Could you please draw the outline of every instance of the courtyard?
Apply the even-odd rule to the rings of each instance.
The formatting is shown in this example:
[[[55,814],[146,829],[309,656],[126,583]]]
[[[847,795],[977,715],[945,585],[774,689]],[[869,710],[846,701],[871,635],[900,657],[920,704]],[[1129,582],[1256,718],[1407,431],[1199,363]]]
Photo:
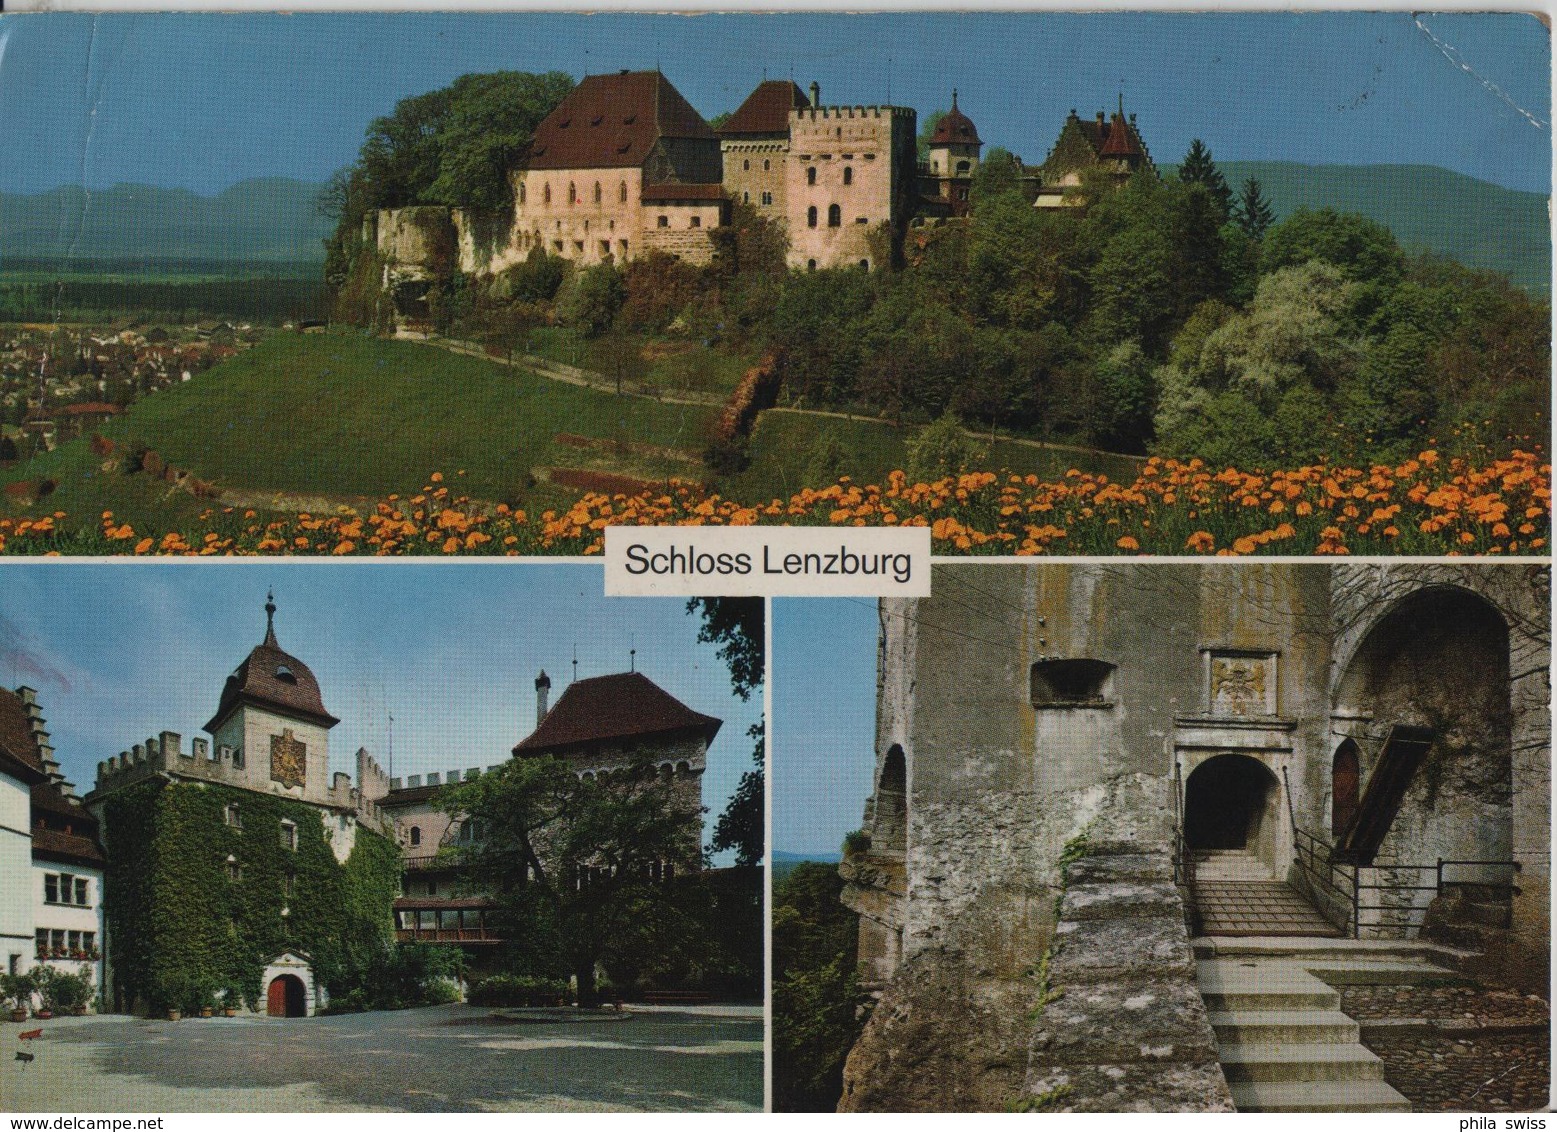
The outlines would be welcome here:
[[[0,1026],[0,1108],[14,1112],[84,1112],[569,1111],[760,1111],[764,1102],[761,1007],[629,1008],[624,1014],[496,1010],[454,1004],[410,1010],[297,1019],[256,1017],[188,1019],[178,1022],[109,1015]],[[42,1037],[23,1043],[18,1034],[42,1026]],[[15,1060],[19,1049],[35,1055],[30,1063]]]

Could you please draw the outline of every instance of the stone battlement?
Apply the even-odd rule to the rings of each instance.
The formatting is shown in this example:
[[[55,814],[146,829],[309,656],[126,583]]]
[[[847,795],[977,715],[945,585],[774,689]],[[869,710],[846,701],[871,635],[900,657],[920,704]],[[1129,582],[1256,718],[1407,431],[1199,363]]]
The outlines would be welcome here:
[[[811,122],[842,119],[873,118],[903,118],[916,117],[917,113],[913,108],[889,105],[857,105],[849,106],[836,105],[830,106],[809,107],[789,111],[793,120]]]
[[[223,744],[213,749],[208,739],[201,737],[192,738],[189,751],[184,751],[180,732],[164,731],[98,764],[94,795],[103,795],[160,776],[216,783],[247,790],[255,789],[241,764],[235,763],[235,751]],[[361,821],[382,832],[391,827],[390,819],[381,811],[375,799],[353,785],[351,774],[337,772],[332,777],[324,797],[301,799],[306,802],[356,814]],[[359,773],[365,759],[375,770],[377,766],[365,750],[358,753]]]

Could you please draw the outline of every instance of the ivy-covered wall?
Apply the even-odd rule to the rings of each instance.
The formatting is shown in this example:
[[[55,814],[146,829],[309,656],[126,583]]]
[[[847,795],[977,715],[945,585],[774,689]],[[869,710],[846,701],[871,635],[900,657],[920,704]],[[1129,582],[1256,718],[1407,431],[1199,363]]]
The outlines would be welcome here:
[[[389,840],[359,825],[351,854],[342,865],[327,840],[321,810],[292,800],[210,784],[158,780],[137,785],[104,799],[102,829],[109,862],[104,889],[116,1009],[127,1010],[236,986],[251,1005],[261,1001],[264,965],[286,950],[301,951],[312,959],[316,981],[333,994],[353,989],[392,942],[392,909],[400,868],[399,849]],[[282,821],[296,823],[296,850],[283,844]],[[227,805],[237,804],[241,828],[226,823]],[[228,856],[234,857],[241,875],[230,876]]]

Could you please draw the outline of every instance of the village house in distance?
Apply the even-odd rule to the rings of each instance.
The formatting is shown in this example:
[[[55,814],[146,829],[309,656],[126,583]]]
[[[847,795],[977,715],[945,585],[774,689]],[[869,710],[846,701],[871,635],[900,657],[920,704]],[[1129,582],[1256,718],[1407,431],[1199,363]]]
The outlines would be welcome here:
[[[430,205],[381,210],[364,219],[363,238],[384,261],[384,284],[405,313],[415,314],[426,285],[450,268],[444,249],[457,248],[453,265],[468,275],[496,275],[537,251],[581,265],[619,263],[661,252],[700,266],[713,260],[713,232],[728,224],[736,202],[780,223],[788,241],[787,262],[791,269],[888,268],[898,264],[905,234],[914,220],[965,217],[983,144],[974,121],[959,107],[955,90],[921,161],[917,151],[918,113],[909,107],[881,104],[827,104],[814,81],[807,92],[789,80],[763,80],[716,132],[658,70],[586,76],[537,127],[528,155],[514,172],[513,224],[496,243],[482,242],[463,211]],[[1151,160],[1132,115],[1125,117],[1122,103],[1112,119],[1080,120],[1073,109],[1043,165],[1018,171],[1034,207],[1059,207],[1088,173],[1100,169],[1117,185]]]

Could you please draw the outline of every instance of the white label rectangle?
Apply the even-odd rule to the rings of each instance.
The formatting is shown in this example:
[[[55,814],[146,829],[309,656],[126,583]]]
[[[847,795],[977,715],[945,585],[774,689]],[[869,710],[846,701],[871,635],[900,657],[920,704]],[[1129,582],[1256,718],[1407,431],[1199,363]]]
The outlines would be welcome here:
[[[613,596],[868,596],[923,597],[930,595],[930,530],[926,527],[883,528],[610,526],[605,529],[605,594]]]

